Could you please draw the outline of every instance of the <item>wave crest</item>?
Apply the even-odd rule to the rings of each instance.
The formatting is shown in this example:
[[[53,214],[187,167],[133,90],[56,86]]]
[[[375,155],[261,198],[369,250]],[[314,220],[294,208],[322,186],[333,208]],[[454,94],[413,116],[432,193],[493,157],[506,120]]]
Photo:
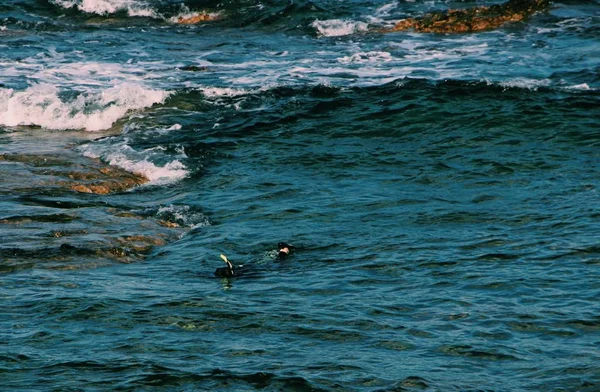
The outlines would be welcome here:
[[[100,15],[105,15],[119,12],[126,11],[129,16],[137,16],[159,18],[159,14],[147,4],[136,0],[51,0],[52,3],[63,8],[75,8],[82,12],[99,14]]]
[[[169,95],[167,91],[148,89],[135,84],[125,83],[107,89],[99,93],[81,93],[73,99],[66,101],[60,97],[63,95],[56,86],[45,83],[34,85],[23,91],[16,91],[12,89],[0,89],[0,124],[7,126],[38,126],[49,129],[84,129],[88,131],[101,131],[109,128],[118,120],[126,115],[129,111],[142,109],[164,101]]]
[[[321,36],[328,37],[344,36],[354,34],[360,32],[366,32],[368,29],[368,24],[364,22],[343,20],[339,19],[333,19],[331,20],[315,20],[311,26],[314,27]]]
[[[188,176],[189,172],[185,165],[179,160],[187,157],[183,154],[179,155],[176,159],[164,153],[161,147],[138,151],[134,149],[127,144],[127,140],[115,144],[110,137],[99,142],[81,145],[76,149],[84,156],[89,158],[100,159],[110,165],[118,167],[129,172],[144,176],[150,181],[149,185],[162,185],[176,182]]]

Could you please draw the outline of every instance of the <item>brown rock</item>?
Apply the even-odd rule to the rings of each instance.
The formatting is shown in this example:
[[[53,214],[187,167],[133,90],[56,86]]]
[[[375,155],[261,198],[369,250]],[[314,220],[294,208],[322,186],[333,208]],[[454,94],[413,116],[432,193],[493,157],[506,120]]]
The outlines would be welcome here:
[[[200,14],[188,17],[180,17],[177,19],[177,23],[180,24],[197,24],[202,22],[211,21],[215,19],[214,17],[209,14],[205,13]]]
[[[176,223],[168,221],[158,220],[160,221],[157,221],[158,224],[164,227],[172,228],[176,228],[180,227],[180,225]]]
[[[81,184],[75,184],[70,187],[71,190],[82,193],[93,193],[93,192],[88,186]]]
[[[417,32],[432,33],[463,33],[483,31],[497,28],[507,23],[521,21],[536,12],[542,11],[549,6],[549,0],[510,0],[505,3],[488,7],[484,6],[461,10],[452,10],[429,13],[419,18],[410,18],[399,21],[390,31],[398,31],[413,30]]]
[[[0,190],[6,194],[22,194],[37,208],[31,210],[31,215],[11,215],[9,210],[0,215],[0,227],[9,226],[8,235],[2,239],[1,255],[4,271],[15,271],[27,268],[49,268],[63,270],[100,267],[116,262],[129,263],[144,259],[157,247],[179,239],[189,228],[159,221],[155,216],[137,213],[127,207],[107,205],[104,200],[109,200],[110,196],[105,196],[98,200],[90,200],[82,194],[105,195],[117,192],[124,192],[147,182],[148,178],[78,154],[69,148],[52,153],[38,154],[0,154]]]

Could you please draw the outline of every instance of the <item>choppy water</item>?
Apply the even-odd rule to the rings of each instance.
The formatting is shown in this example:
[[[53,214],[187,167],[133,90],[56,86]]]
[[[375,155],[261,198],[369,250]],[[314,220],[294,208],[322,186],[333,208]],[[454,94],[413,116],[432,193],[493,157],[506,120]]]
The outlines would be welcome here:
[[[432,10],[495,3],[486,1],[349,1],[15,0],[0,3],[0,155],[31,157],[0,161],[0,386],[7,391],[151,390],[448,391],[595,391],[600,389],[600,109],[600,2],[556,0],[548,11],[495,31],[468,35],[378,34],[375,29]],[[81,194],[56,185],[57,172],[88,164],[89,157],[148,177],[150,183],[110,195]],[[221,252],[250,269],[246,276],[225,280],[212,277]],[[206,11],[218,20],[200,25],[176,25],[176,18]],[[123,248],[118,255],[112,246],[144,235],[156,239],[151,248]],[[277,241],[291,241],[298,249],[282,263],[274,257]],[[159,226],[161,219],[177,224],[177,230]]]

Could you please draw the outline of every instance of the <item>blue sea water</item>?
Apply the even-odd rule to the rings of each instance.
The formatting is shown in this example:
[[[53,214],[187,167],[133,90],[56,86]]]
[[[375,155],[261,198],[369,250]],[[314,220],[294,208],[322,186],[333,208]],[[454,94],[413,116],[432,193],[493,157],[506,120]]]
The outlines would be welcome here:
[[[436,10],[489,5],[495,1],[237,0],[13,0],[0,3],[0,391],[244,391],[600,391],[600,1],[557,0],[545,11],[492,31],[468,34],[380,33],[398,20]],[[146,176],[148,184],[102,195],[76,192],[60,182],[92,161]],[[224,253],[246,273],[227,280],[212,276]],[[197,25],[179,25],[176,19],[208,12],[215,20]],[[278,241],[292,242],[296,251],[284,261],[275,256]]]

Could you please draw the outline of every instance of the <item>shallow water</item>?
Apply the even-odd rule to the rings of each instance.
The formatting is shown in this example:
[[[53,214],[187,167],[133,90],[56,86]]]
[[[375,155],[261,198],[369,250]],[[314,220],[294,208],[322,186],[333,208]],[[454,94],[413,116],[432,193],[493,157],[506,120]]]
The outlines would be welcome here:
[[[599,2],[563,1],[526,21],[485,33],[453,35],[373,32],[400,19],[433,10],[473,5],[460,2],[270,1],[18,0],[0,5],[0,229],[0,383],[4,390],[216,390],[387,391],[396,390],[593,391],[600,388],[600,294],[599,196],[600,148]],[[148,184],[105,195],[78,193],[64,183],[70,174],[97,165],[109,165],[146,176]],[[246,274],[229,280],[213,277],[221,252],[245,268]],[[176,25],[177,17],[203,11],[216,15],[217,20],[200,25]],[[295,244],[295,253],[283,262],[274,256],[279,240]]]

